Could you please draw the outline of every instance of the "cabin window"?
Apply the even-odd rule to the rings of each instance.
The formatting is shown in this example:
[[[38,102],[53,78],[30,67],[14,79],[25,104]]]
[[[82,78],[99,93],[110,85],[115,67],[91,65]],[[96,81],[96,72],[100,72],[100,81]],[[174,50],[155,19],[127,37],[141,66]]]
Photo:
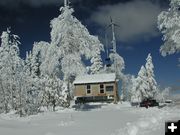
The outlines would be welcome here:
[[[100,93],[104,93],[104,85],[102,84],[100,84]]]
[[[114,86],[106,86],[106,91],[108,92],[112,92],[114,88],[112,87]]]
[[[89,94],[91,93],[91,85],[88,84],[86,90],[88,95]]]

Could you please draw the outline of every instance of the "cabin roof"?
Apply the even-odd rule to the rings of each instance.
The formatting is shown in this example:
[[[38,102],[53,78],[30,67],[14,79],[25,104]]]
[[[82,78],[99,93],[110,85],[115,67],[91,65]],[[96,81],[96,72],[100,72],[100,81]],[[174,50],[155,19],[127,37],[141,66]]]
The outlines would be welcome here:
[[[116,81],[116,77],[115,73],[109,73],[107,74],[99,74],[89,75],[77,76],[74,82],[74,84],[81,84],[96,83],[111,82],[115,82]]]

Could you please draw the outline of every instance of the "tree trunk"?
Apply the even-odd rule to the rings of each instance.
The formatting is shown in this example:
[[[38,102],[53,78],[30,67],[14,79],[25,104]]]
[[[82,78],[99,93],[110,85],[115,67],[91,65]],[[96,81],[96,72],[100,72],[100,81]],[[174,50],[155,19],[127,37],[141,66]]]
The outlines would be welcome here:
[[[2,79],[0,79],[1,88],[3,93],[3,94],[4,105],[5,113],[8,113],[8,102],[7,101],[5,92],[3,86]]]

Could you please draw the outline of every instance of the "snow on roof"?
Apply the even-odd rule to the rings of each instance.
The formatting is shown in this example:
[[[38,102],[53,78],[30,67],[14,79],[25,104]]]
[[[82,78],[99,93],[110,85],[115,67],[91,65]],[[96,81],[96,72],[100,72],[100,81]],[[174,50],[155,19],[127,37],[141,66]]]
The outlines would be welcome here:
[[[89,75],[77,76],[74,82],[74,84],[80,84],[95,83],[110,82],[114,82],[116,79],[115,73],[110,73],[106,74],[99,74]]]

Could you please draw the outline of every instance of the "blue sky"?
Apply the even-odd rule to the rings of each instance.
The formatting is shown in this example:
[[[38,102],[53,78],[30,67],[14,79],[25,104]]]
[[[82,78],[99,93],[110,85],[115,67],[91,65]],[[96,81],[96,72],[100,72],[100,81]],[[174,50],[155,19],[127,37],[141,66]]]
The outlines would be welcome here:
[[[127,74],[137,75],[138,72],[141,66],[145,64],[145,60],[149,52],[152,54],[155,69],[155,73],[157,82],[163,87],[171,86],[175,88],[176,87],[180,87],[180,67],[178,67],[178,59],[180,56],[180,54],[176,54],[166,57],[162,57],[159,52],[160,45],[163,45],[162,36],[156,27],[157,16],[162,10],[166,10],[168,7],[168,0],[71,0],[71,5],[75,10],[74,14],[89,30],[91,34],[98,35],[103,44],[104,42],[104,28],[108,25],[110,20],[110,16],[113,18],[114,22],[118,24],[121,27],[116,29],[116,34],[118,49],[118,53],[125,59],[126,69],[123,71]],[[6,30],[7,27],[11,26],[12,31],[20,36],[22,45],[20,46],[21,52],[21,56],[24,57],[25,56],[25,52],[32,49],[32,46],[35,41],[50,41],[50,28],[49,24],[51,19],[60,15],[59,8],[62,4],[63,0],[43,0],[39,1],[35,0],[19,0],[15,2],[14,0],[0,0],[0,31]],[[103,55],[102,55],[105,60],[104,53]]]

